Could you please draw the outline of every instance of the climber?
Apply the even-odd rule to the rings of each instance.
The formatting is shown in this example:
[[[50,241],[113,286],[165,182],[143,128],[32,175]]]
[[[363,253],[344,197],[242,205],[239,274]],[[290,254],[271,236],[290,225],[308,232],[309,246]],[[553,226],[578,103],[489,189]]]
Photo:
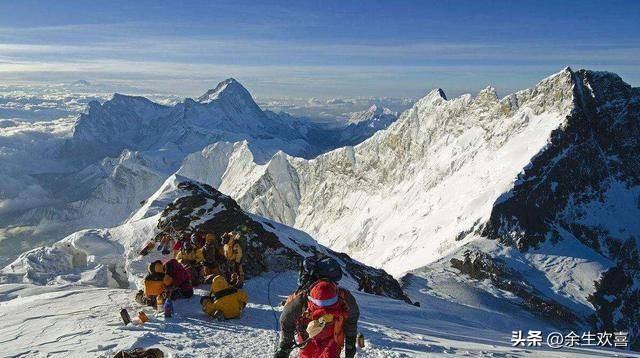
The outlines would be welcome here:
[[[204,260],[202,250],[197,248],[191,241],[187,241],[182,244],[182,248],[180,250],[176,255],[176,259],[185,266],[192,266],[201,265]]]
[[[190,271],[192,279],[192,283],[196,286],[202,282],[201,270],[204,259],[201,249],[196,248],[192,240],[184,242],[180,251],[176,255],[176,260],[182,264],[186,269]]]
[[[313,283],[309,288],[297,294],[286,304],[280,317],[281,333],[281,338],[275,358],[287,358],[294,347],[300,347],[300,358],[318,357],[323,358],[338,358],[343,347],[345,347],[345,357],[354,358],[356,352],[357,324],[359,317],[359,309],[355,299],[348,290],[338,287],[336,283],[325,279],[321,279]],[[297,335],[297,343],[293,342]]]
[[[216,275],[212,282],[210,295],[201,299],[202,308],[204,312],[213,317],[220,317],[226,319],[239,318],[248,301],[248,295],[244,290],[231,287],[225,278],[221,275]]]
[[[202,234],[198,232],[194,232],[191,236],[190,239],[195,248],[200,248],[204,245],[205,241],[205,239],[202,235]]]
[[[164,283],[171,299],[188,298],[193,297],[193,290],[190,273],[175,259],[172,259],[164,264],[165,270]]]
[[[155,307],[157,303],[157,297],[164,293],[165,289],[165,286],[163,282],[165,274],[164,267],[160,259],[149,264],[148,269],[148,273],[145,277],[143,283],[143,290],[138,291],[136,295],[136,301],[141,304]]]
[[[177,239],[172,249],[175,255],[176,254],[177,256],[177,254],[182,248],[184,244],[185,243],[189,241],[190,241],[190,234],[187,232],[183,234],[181,238]]]
[[[205,243],[201,250],[203,258],[203,264],[202,275],[204,282],[211,283],[214,277],[221,274],[221,272],[218,263],[218,254],[217,250],[218,248],[216,235],[209,233],[206,236]]]
[[[227,279],[230,284],[237,288],[242,288],[244,280],[244,272],[242,264],[243,251],[240,242],[240,237],[239,233],[233,232],[222,235],[225,240],[224,249],[224,253],[227,263]]]
[[[359,282],[358,291],[363,291],[366,293],[374,293],[374,289],[373,285],[374,285],[371,280],[367,274],[365,274],[361,279]]]

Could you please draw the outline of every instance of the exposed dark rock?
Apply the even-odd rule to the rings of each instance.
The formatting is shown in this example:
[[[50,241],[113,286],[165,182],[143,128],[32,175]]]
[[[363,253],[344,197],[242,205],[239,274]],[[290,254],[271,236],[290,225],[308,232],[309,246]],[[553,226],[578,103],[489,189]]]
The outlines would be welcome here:
[[[621,182],[629,187],[640,185],[640,89],[631,87],[614,74],[581,70],[573,74],[575,111],[566,119],[566,124],[552,133],[549,146],[536,156],[524,172],[520,175],[514,188],[506,195],[507,199],[495,205],[489,223],[483,231],[483,236],[516,246],[523,251],[536,246],[545,240],[547,233],[554,232],[557,223],[584,243],[599,252],[606,253],[608,235],[597,227],[580,226],[574,222],[581,213],[576,211],[563,216],[563,212],[568,206],[602,199],[605,192],[613,181]]]
[[[589,297],[589,301],[595,306],[596,313],[588,319],[599,331],[617,332],[622,331],[630,332],[630,341],[632,349],[640,350],[639,330],[640,326],[640,265],[638,249],[633,240],[628,240],[620,249],[616,256],[618,257],[618,264],[604,273],[599,281],[595,282],[595,293]]]
[[[477,250],[473,251],[465,250],[463,259],[453,258],[450,261],[451,266],[473,279],[480,280],[490,280],[493,285],[498,288],[512,293],[522,300],[521,305],[531,311],[545,319],[549,320],[562,325],[571,325],[577,323],[579,320],[570,310],[550,299],[546,298],[522,277],[518,272],[511,269],[504,262],[498,258],[493,258],[488,254]]]
[[[607,191],[616,186],[628,196],[640,185],[640,88],[632,88],[615,74],[582,70],[572,73],[574,101],[575,108],[567,118],[565,124],[552,133],[548,146],[537,155],[519,176],[514,188],[495,204],[489,221],[482,232],[482,236],[525,251],[538,247],[547,240],[556,243],[561,240],[577,240],[616,264],[595,283],[596,292],[589,298],[595,307],[595,315],[588,320],[599,329],[616,330],[628,330],[638,326],[639,318],[639,252],[640,233],[626,228],[611,233],[606,220],[582,220],[591,216],[591,204],[615,206],[618,199],[607,199]]]

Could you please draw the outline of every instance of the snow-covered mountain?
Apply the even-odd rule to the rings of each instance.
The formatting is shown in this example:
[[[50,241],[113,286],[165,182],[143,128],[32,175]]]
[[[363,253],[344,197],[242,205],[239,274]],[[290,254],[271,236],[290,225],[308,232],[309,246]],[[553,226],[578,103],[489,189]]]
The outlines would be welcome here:
[[[400,273],[438,259],[462,244],[455,240],[458,234],[488,220],[495,199],[511,187],[516,176],[547,143],[550,133],[560,126],[573,107],[572,72],[566,70],[543,81],[534,89],[526,90],[499,100],[494,90],[488,87],[475,97],[467,95],[448,101],[442,90],[436,89],[420,100],[387,129],[379,132],[358,146],[341,148],[310,160],[295,158],[279,152],[268,163],[251,165],[252,159],[243,145],[236,145],[234,151],[220,154],[209,151],[213,165],[207,168],[208,178],[199,177],[187,157],[180,171],[182,175],[209,182],[237,199],[242,206],[250,211],[293,225],[318,237],[321,242],[396,273]],[[225,155],[229,157],[226,167],[217,165]]]
[[[178,169],[184,157],[218,141],[246,141],[254,159],[259,162],[265,162],[280,150],[295,156],[310,157],[337,147],[362,141],[387,124],[371,126],[329,128],[303,119],[261,110],[246,89],[234,79],[227,79],[196,100],[188,99],[173,106],[160,105],[146,98],[117,94],[102,104],[97,101],[90,102],[86,112],[74,122],[66,119],[64,132],[56,128],[59,121],[49,124],[29,124],[4,121],[0,144],[1,176],[7,180],[0,181],[0,245],[2,256],[11,258],[26,249],[45,243],[51,243],[79,229],[118,225],[139,207],[139,203],[153,193],[164,180]],[[383,115],[386,124],[393,119],[386,111]],[[369,121],[379,122],[375,112]],[[52,129],[61,131],[62,135],[52,135]]]
[[[390,109],[378,106],[374,104],[370,108],[365,111],[357,112],[351,114],[347,121],[350,124],[342,131],[341,138],[344,146],[357,144],[368,138],[376,132],[385,129],[393,123],[398,117],[398,113],[392,112]]]
[[[388,125],[381,125],[380,129],[386,128],[390,123],[394,121],[397,116],[397,113],[391,111],[390,109],[373,104],[371,107],[364,111],[356,112],[352,113],[350,117],[346,121],[351,124],[356,124],[360,123],[365,122],[370,126],[374,126],[381,122],[386,122]]]
[[[73,136],[63,149],[63,154],[68,155],[75,159],[81,158],[91,161],[105,157],[118,155],[124,149],[144,151],[159,150],[178,150],[187,153],[200,149],[208,144],[223,140],[247,140],[255,144],[256,152],[268,156],[278,149],[282,149],[292,154],[303,156],[314,151],[313,145],[306,142],[304,137],[297,128],[282,120],[267,117],[254,101],[248,91],[234,79],[227,79],[203,95],[196,101],[188,99],[173,106],[162,106],[145,98],[115,94],[112,99],[102,104],[94,101],[89,104],[88,111],[79,118]]]
[[[396,120],[378,106],[360,114],[340,133],[311,125],[287,115],[261,111],[239,83],[228,79],[196,101],[189,100],[169,108],[141,98],[118,96],[103,105],[93,104],[61,151],[73,158],[65,165],[81,167],[71,174],[20,172],[47,192],[57,192],[64,202],[23,209],[17,221],[7,216],[0,217],[7,227],[18,222],[80,224],[79,217],[94,228],[121,224],[113,228],[80,231],[51,246],[30,250],[2,270],[0,292],[0,311],[30,331],[39,304],[51,297],[94,310],[81,304],[82,298],[94,298],[100,308],[128,301],[122,288],[135,286],[148,262],[159,255],[156,251],[146,259],[137,258],[136,248],[170,227],[198,227],[217,232],[239,227],[248,228],[256,258],[267,252],[268,266],[248,265],[250,293],[260,296],[253,310],[258,319],[243,319],[237,329],[256,336],[257,344],[243,343],[239,337],[221,333],[220,338],[234,342],[226,353],[268,352],[271,328],[257,322],[266,316],[264,292],[273,271],[294,269],[296,260],[318,249],[339,258],[348,274],[345,284],[351,288],[363,270],[385,283],[385,294],[396,299],[404,295],[392,278],[378,268],[403,277],[405,292],[428,307],[421,309],[383,298],[357,295],[367,306],[363,311],[365,331],[373,337],[367,356],[387,356],[401,348],[413,354],[427,353],[485,355],[527,353],[509,348],[507,334],[515,328],[564,328],[638,332],[640,287],[639,246],[640,228],[640,89],[630,87],[615,74],[566,68],[528,89],[500,98],[490,86],[477,94],[448,99],[441,89],[433,90]],[[107,324],[95,324],[69,352],[92,350],[104,355],[136,343]],[[173,327],[162,321],[145,341],[146,332],[135,338],[176,352],[186,347],[166,337],[187,337],[202,324],[183,324]],[[359,126],[373,137],[310,159],[304,155],[341,142],[340,136]],[[90,334],[90,330],[107,330],[117,345],[105,347]],[[213,354],[198,337],[186,344],[189,354]],[[186,320],[198,322],[197,305],[184,304]],[[295,284],[292,272],[275,290],[284,294]],[[40,352],[54,352],[60,345],[36,344],[24,342]],[[471,333],[452,338],[451,332],[463,329],[488,339],[468,341]],[[602,355],[606,352],[563,350],[560,355]],[[67,323],[78,329],[82,317],[71,313]],[[21,342],[26,337],[0,326],[0,330]],[[113,324],[115,320],[99,308],[97,314]],[[36,294],[25,301],[14,297]],[[74,334],[64,331],[57,341]],[[637,335],[630,334],[637,350]],[[47,155],[39,163],[47,168]]]
[[[490,285],[478,287],[549,318],[559,319],[568,324],[593,324],[600,328],[624,330],[637,325],[638,279],[639,197],[639,89],[630,87],[613,73],[565,69],[535,86],[500,99],[493,88],[486,88],[476,95],[450,99],[438,88],[417,102],[392,125],[357,146],[341,148],[308,161],[278,152],[268,163],[256,165],[243,144],[226,145],[187,157],[179,173],[213,184],[234,197],[246,210],[284,222],[311,234],[322,243],[372,265],[382,267],[396,275],[409,271],[429,279],[429,287],[440,287],[434,283],[450,281],[451,271],[466,274],[470,286],[490,277]],[[194,170],[205,165],[206,177]],[[206,158],[210,158],[212,165],[206,166]]]

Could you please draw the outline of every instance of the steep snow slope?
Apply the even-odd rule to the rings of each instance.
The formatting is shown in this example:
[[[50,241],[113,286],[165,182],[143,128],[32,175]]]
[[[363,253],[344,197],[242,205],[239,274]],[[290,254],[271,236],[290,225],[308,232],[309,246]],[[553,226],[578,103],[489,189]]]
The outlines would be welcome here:
[[[567,69],[544,80],[535,87],[499,100],[494,90],[488,87],[475,97],[467,95],[448,101],[441,90],[432,91],[386,130],[379,132],[358,146],[342,148],[308,161],[277,153],[269,163],[251,168],[246,150],[241,146],[236,146],[224,171],[211,174],[218,168],[208,167],[206,178],[195,173],[188,157],[180,172],[184,175],[218,184],[222,191],[236,197],[241,205],[252,212],[279,220],[308,232],[325,244],[397,274],[438,259],[463,244],[455,240],[460,233],[488,220],[495,199],[512,186],[515,177],[547,143],[551,131],[561,126],[572,108],[573,92],[572,72]],[[261,173],[257,180],[245,173]],[[220,158],[218,154],[209,153],[210,158]],[[216,165],[225,161],[216,159]]]

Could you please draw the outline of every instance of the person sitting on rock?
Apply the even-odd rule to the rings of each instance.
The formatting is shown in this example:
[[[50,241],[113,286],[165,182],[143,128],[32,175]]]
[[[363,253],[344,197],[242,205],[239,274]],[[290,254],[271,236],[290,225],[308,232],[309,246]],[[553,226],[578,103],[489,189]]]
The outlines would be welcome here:
[[[191,282],[195,285],[199,285],[202,281],[201,272],[202,263],[204,262],[204,258],[201,249],[196,248],[191,241],[187,241],[182,245],[182,249],[178,252],[176,256],[176,260],[181,263],[184,267],[190,271],[193,282]]]
[[[188,298],[193,297],[193,287],[191,281],[191,274],[175,259],[171,259],[164,265],[165,269],[164,283],[171,299]]]
[[[240,244],[240,236],[238,232],[225,233],[226,242],[224,246],[224,254],[228,265],[227,278],[232,285],[240,289],[243,286],[244,278],[244,273],[242,265],[243,250]]]
[[[209,232],[206,236],[205,243],[201,250],[203,258],[203,274],[204,282],[211,283],[214,277],[221,274],[221,272],[218,263],[218,244],[216,236]]]
[[[157,303],[157,297],[164,293],[166,288],[163,282],[165,274],[164,267],[160,259],[149,264],[148,269],[148,273],[145,277],[143,283],[143,290],[139,291],[136,297],[136,301],[141,304],[155,307]]]
[[[239,318],[248,301],[248,295],[244,290],[231,287],[225,278],[221,275],[216,275],[212,282],[210,296],[201,298],[201,303],[203,311],[212,317],[228,319]]]

